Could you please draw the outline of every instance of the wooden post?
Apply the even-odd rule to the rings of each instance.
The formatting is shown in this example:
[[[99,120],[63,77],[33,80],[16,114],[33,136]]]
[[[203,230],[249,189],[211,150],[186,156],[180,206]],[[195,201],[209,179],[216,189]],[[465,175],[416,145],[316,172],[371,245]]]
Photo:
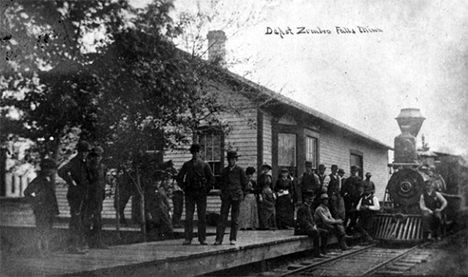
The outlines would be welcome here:
[[[119,240],[121,239],[120,234],[120,213],[119,215],[120,207],[120,198],[119,181],[118,183],[119,177],[118,179],[121,168],[119,166],[116,173],[115,186],[114,198],[116,211],[116,225],[117,239]]]

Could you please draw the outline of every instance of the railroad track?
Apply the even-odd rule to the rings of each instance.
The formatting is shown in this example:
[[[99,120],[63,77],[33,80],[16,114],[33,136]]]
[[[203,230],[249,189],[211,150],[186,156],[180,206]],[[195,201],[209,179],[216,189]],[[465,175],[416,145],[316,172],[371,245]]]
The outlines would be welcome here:
[[[397,275],[401,275],[407,270],[419,263],[426,261],[431,253],[428,250],[422,249],[420,245],[404,249],[384,248],[374,245],[363,247],[355,247],[352,249],[344,252],[338,251],[332,251],[324,258],[317,258],[304,261],[299,264],[295,264],[289,265],[287,270],[272,272],[269,276],[357,276],[374,275],[378,276]]]

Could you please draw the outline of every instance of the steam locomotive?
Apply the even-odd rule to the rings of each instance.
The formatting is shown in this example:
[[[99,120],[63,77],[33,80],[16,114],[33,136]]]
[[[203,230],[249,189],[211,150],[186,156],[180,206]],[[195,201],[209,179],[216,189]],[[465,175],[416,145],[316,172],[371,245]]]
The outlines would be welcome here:
[[[384,198],[383,209],[376,217],[374,237],[378,240],[397,243],[418,243],[423,240],[422,217],[419,207],[420,196],[424,191],[424,184],[426,180],[433,179],[437,188],[447,200],[448,205],[443,214],[444,219],[442,224],[446,227],[454,223],[460,210],[462,198],[458,195],[447,193],[447,188],[443,177],[424,165],[419,158],[416,145],[416,138],[425,119],[421,114],[419,109],[408,108],[402,110],[396,119],[402,133],[395,138],[394,143],[394,162],[390,164],[394,171],[387,185]]]

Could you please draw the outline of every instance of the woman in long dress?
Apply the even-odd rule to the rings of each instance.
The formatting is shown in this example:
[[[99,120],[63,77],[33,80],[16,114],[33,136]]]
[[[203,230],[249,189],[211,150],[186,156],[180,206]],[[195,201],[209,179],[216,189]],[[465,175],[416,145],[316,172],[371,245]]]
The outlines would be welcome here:
[[[255,193],[256,183],[252,178],[255,172],[255,168],[249,166],[246,170],[246,174],[248,181],[248,183],[245,189],[244,199],[241,201],[240,206],[239,223],[239,227],[241,230],[246,229],[253,229],[258,228],[259,223],[258,222],[258,218],[257,201]]]
[[[294,188],[292,180],[289,176],[289,170],[286,168],[282,168],[280,175],[275,185],[274,190],[277,195],[276,206],[276,221],[278,229],[288,229],[294,227],[294,208],[292,198],[294,194],[293,188]]]
[[[272,189],[272,177],[270,171],[272,167],[266,164],[261,166],[262,174],[258,178],[258,182],[259,191],[258,202],[259,224],[261,230],[276,229],[275,210],[275,205],[276,197]]]

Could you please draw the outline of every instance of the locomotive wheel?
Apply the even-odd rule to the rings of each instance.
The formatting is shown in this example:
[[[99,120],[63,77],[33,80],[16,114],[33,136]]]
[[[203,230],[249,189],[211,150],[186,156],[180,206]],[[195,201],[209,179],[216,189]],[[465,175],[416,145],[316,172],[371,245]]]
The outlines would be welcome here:
[[[393,174],[389,181],[387,188],[389,194],[393,202],[398,205],[406,207],[419,204],[419,200],[420,196],[423,192],[424,186],[424,181],[429,178],[427,175],[416,170],[408,169],[403,169]]]

